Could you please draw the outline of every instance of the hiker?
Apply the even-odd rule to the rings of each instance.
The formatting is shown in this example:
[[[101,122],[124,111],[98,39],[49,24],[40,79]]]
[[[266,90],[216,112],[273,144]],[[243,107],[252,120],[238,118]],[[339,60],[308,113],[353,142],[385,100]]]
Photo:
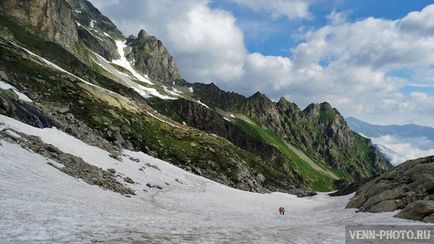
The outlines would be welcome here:
[[[285,213],[285,208],[281,207],[279,207],[279,213],[280,215],[284,215]]]

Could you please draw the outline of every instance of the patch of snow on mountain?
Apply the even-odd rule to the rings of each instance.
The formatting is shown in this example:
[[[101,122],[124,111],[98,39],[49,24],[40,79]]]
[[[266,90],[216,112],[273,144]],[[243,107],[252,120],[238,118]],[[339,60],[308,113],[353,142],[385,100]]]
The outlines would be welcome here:
[[[172,100],[177,99],[176,97],[172,97],[170,96],[164,95],[159,92],[154,88],[144,87],[146,86],[141,85],[136,82],[133,82],[134,78],[127,74],[118,70],[110,64],[110,62],[100,55],[94,52],[92,53],[96,56],[94,58],[94,62],[113,75],[125,82],[125,85],[131,88],[145,98],[153,97],[157,97],[166,100]]]
[[[145,98],[148,98],[152,96],[160,98],[166,100],[175,100],[176,98],[164,95],[160,93],[155,89],[153,88],[149,88],[141,85],[137,85],[137,86],[132,87],[135,91]]]
[[[120,59],[111,61],[113,62],[113,63],[122,67],[126,69],[132,73],[134,77],[140,81],[150,84],[153,84],[150,80],[141,75],[136,71],[133,68],[130,63],[126,58],[124,49],[127,47],[127,46],[124,41],[118,40],[115,41],[115,42],[118,49],[118,52],[120,56]]]
[[[198,103],[203,106],[207,108],[209,108],[209,106],[208,106],[200,101],[201,100],[197,100]]]
[[[93,30],[95,28],[95,24],[98,23],[94,20],[91,20],[90,22],[90,26]]]
[[[0,89],[7,90],[11,90],[17,95],[20,100],[27,102],[32,102],[32,100],[27,96],[19,91],[18,89],[11,85],[5,82],[0,79]]]
[[[91,31],[81,24],[79,22],[75,21],[78,27],[82,28],[88,32],[90,34],[101,41],[104,41],[97,35],[96,35]],[[93,30],[96,32],[97,32],[97,30]]]
[[[100,63],[95,61],[96,64],[105,70],[110,73],[112,73],[107,67]]]
[[[162,86],[166,93],[167,93],[173,96],[178,97],[183,95],[183,93],[175,88],[173,87],[169,88],[166,86]]]

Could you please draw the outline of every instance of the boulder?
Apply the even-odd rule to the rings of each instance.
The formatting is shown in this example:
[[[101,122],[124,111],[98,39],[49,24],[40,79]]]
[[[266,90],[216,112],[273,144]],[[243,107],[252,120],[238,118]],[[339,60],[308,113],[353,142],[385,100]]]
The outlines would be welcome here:
[[[434,222],[434,156],[408,161],[400,165],[381,176],[370,181],[361,186],[354,197],[347,204],[346,208],[358,208],[362,211],[371,212],[389,212],[402,209],[395,217],[417,220],[427,222]]]

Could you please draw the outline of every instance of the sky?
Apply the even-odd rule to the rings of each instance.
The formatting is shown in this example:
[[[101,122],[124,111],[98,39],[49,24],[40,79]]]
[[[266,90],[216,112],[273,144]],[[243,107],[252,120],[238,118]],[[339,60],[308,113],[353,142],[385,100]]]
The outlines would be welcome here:
[[[215,83],[224,89],[234,91],[249,96],[259,90],[274,100],[284,97],[294,102],[302,109],[311,103],[327,101],[345,116],[353,116],[371,123],[380,124],[400,124],[411,123],[434,126],[434,1],[416,0],[304,0],[105,0],[90,0],[94,5],[107,16],[127,35],[138,33],[142,29],[162,40],[175,59],[182,76],[190,82]]]

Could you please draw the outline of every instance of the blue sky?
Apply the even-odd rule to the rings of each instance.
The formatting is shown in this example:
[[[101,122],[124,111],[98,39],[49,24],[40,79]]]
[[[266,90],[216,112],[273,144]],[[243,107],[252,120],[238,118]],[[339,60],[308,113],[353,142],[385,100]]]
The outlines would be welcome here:
[[[286,56],[290,55],[290,49],[300,42],[296,37],[298,28],[307,29],[316,29],[327,24],[327,17],[332,11],[341,12],[346,12],[348,20],[353,21],[369,17],[382,18],[394,20],[402,17],[413,11],[419,11],[428,5],[434,3],[432,0],[315,0],[309,9],[313,15],[312,19],[291,20],[285,17],[271,18],[267,13],[258,13],[248,8],[243,7],[231,1],[225,0],[210,1],[211,8],[224,9],[229,11],[237,18],[237,22],[243,30],[245,34],[246,44],[247,49],[251,52],[260,52],[266,55],[277,55]]]
[[[415,123],[434,126],[434,1],[414,0],[233,0],[90,0],[126,34],[137,34],[140,29],[144,29],[161,40],[174,57],[182,76],[190,82],[215,83],[224,89],[234,91],[248,96],[259,90],[275,100],[284,97],[296,103],[302,109],[310,103],[329,102],[345,116],[353,116],[372,123],[383,124],[394,124]]]

